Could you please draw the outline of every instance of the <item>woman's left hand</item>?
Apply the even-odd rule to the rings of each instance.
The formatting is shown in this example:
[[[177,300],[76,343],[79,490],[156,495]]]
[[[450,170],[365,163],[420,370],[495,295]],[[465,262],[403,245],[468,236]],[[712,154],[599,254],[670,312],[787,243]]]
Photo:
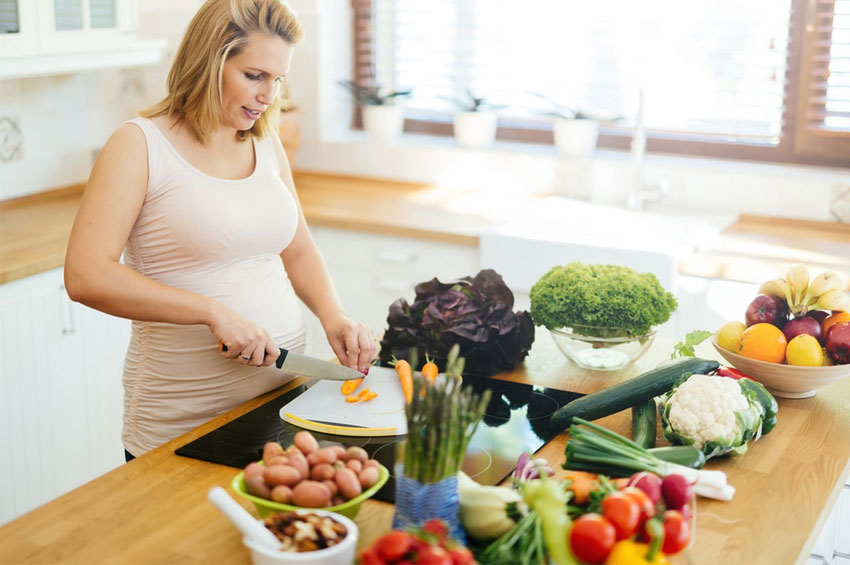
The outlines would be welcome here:
[[[377,344],[372,329],[365,324],[354,322],[344,314],[340,314],[323,324],[328,341],[341,364],[365,373],[369,367],[377,351]]]

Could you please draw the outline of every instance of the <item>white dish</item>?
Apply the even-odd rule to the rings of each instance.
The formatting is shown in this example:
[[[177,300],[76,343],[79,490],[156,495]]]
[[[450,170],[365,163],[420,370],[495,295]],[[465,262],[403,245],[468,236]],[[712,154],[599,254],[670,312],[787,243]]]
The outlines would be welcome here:
[[[328,548],[310,552],[285,552],[271,549],[249,538],[243,538],[243,544],[250,550],[253,565],[285,565],[289,564],[306,565],[334,565],[345,564],[354,562],[356,548],[359,531],[355,523],[346,517],[336,513],[315,509],[299,511],[299,514],[316,514],[322,516],[328,516],[345,526],[347,532],[346,536],[340,543]]]

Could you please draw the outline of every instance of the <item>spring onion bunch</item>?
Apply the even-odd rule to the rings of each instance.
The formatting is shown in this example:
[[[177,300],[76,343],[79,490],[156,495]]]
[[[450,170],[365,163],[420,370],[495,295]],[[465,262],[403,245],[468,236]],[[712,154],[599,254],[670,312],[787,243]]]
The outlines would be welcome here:
[[[704,497],[727,501],[732,499],[735,489],[727,483],[726,476],[722,471],[710,470],[698,470],[678,464],[668,462],[658,458],[636,443],[613,432],[583,419],[574,417],[566,447],[566,460],[562,467],[567,469],[580,470],[614,476],[628,476],[636,472],[645,471],[651,472],[663,477],[673,473],[682,475],[693,484],[695,493]]]

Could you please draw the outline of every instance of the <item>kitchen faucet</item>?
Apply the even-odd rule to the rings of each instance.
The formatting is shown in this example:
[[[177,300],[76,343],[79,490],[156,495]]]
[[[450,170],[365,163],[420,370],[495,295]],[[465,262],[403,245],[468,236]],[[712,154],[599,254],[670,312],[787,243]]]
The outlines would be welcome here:
[[[646,143],[646,137],[644,123],[644,91],[640,88],[636,121],[631,144],[633,178],[629,185],[626,204],[628,209],[635,210],[641,210],[646,202],[659,201],[669,193],[669,186],[665,180],[654,183],[647,183],[645,176],[644,162]]]

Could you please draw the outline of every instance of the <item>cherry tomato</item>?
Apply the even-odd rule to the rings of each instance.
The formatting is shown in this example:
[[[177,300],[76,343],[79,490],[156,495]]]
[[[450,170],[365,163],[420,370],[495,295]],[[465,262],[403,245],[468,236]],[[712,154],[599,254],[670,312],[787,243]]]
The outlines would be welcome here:
[[[400,559],[411,549],[411,537],[408,533],[401,531],[391,531],[377,539],[374,546],[381,558],[389,562]]]
[[[604,497],[601,506],[603,515],[608,521],[612,523],[616,531],[616,537],[617,541],[631,537],[636,531],[639,524],[640,516],[640,507],[629,494],[616,491]]]
[[[573,552],[580,561],[591,563],[601,563],[606,560],[616,540],[616,531],[614,525],[601,515],[594,513],[589,513],[580,516],[575,520],[569,534],[569,540]]]
[[[386,563],[379,555],[376,548],[373,546],[362,551],[359,556],[359,561],[358,561],[360,565],[383,565]]]
[[[655,514],[655,507],[646,492],[636,487],[626,487],[619,491],[629,496],[637,503],[640,510],[640,514],[639,523],[642,523]]]
[[[690,539],[690,526],[679,511],[673,510],[667,510],[663,516],[664,518],[663,523],[665,534],[662,551],[669,556],[678,553],[688,546]]]
[[[442,541],[449,535],[447,524],[441,520],[437,519],[429,519],[422,527],[423,530],[435,536]]]
[[[432,545],[425,548],[418,553],[415,563],[422,565],[452,565],[452,560],[449,553],[441,547]]]
[[[453,547],[447,551],[453,565],[472,565],[475,561],[474,555],[468,548],[460,546],[461,547]]]

